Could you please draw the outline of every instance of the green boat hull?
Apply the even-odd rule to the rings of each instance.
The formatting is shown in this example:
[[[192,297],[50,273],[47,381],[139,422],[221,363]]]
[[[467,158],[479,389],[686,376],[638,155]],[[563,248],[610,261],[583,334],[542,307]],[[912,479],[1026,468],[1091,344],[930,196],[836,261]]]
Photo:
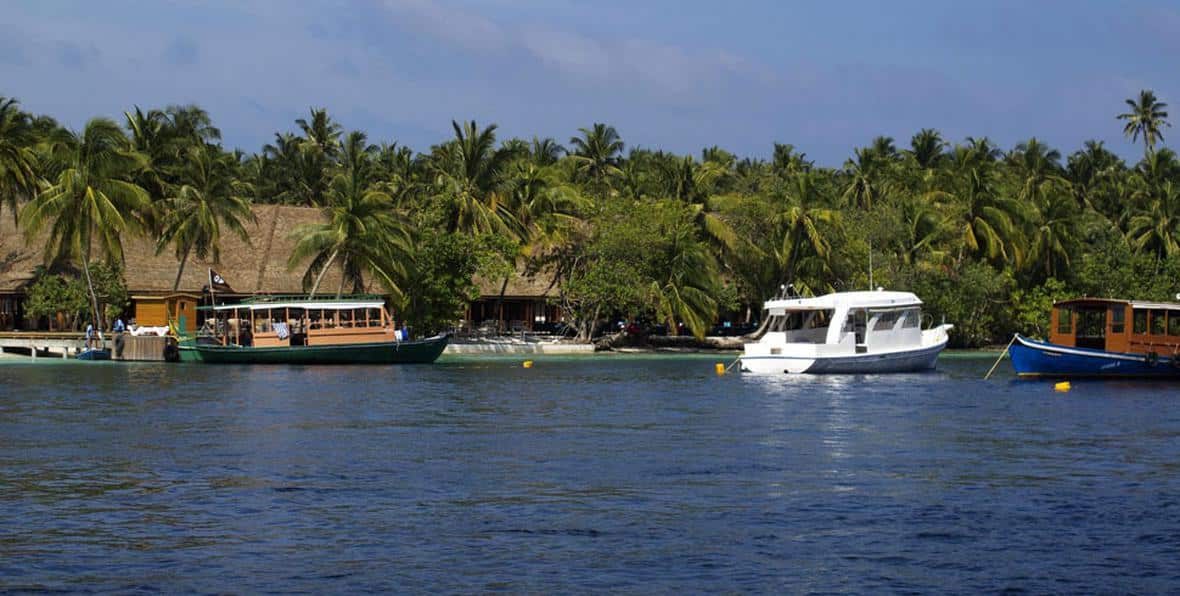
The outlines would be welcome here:
[[[424,364],[433,363],[442,353],[448,342],[447,336],[439,336],[421,340],[322,346],[270,347],[263,348],[211,345],[199,345],[189,341],[180,345],[181,360],[218,364]]]

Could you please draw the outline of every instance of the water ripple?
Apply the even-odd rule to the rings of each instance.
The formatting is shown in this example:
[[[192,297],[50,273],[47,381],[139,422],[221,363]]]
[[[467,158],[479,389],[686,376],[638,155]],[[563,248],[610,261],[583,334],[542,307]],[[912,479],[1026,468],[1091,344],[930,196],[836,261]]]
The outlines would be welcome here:
[[[1069,394],[1056,394],[1047,382],[979,381],[991,360],[945,360],[937,373],[919,375],[764,378],[714,375],[709,358],[539,358],[533,370],[512,359],[454,359],[429,367],[228,367],[49,364],[0,366],[0,591],[255,592],[429,591],[434,592],[904,592],[915,593],[1176,592],[1180,584],[1174,565],[1180,553],[1180,409],[1174,388],[1144,383],[1077,383]]]

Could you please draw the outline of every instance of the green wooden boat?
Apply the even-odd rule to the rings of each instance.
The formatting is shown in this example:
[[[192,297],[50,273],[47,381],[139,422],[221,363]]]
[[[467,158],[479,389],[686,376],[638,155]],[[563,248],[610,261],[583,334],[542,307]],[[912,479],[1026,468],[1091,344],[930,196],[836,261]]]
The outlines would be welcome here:
[[[411,363],[426,364],[434,362],[443,352],[448,342],[447,336],[437,336],[416,341],[380,342],[340,345],[277,347],[256,347],[186,344],[180,346],[182,361],[194,361],[219,364],[407,364]]]
[[[405,329],[397,329],[381,298],[370,296],[317,299],[281,296],[251,299],[238,304],[201,307],[208,313],[202,335],[179,342],[180,360],[220,364],[390,364],[434,362],[445,349],[449,339],[445,335],[410,341]]]

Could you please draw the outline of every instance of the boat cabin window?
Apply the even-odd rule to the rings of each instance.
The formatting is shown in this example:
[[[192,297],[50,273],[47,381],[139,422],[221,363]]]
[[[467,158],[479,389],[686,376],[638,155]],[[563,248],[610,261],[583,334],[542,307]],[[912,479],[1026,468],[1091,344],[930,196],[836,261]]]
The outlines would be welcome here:
[[[1162,310],[1151,310],[1151,335],[1164,335],[1166,328],[1166,311]]]
[[[1148,311],[1145,309],[1133,309],[1133,333],[1138,334],[1146,334],[1148,329]]]
[[[780,315],[774,315],[769,325],[769,330],[775,332],[798,331],[796,330],[826,328],[831,317],[832,311],[793,311]]]
[[[1072,310],[1067,307],[1060,307],[1058,310],[1058,324],[1057,331],[1061,334],[1071,334],[1073,330],[1072,325]]]
[[[1180,312],[1170,311],[1168,319],[1168,336],[1180,336]]]
[[[900,317],[901,311],[878,311],[872,314],[875,318],[875,322],[873,326],[873,331],[888,331],[892,330],[895,324]]]
[[[903,312],[903,328],[916,328],[920,327],[921,313],[919,309],[908,309]]]
[[[1112,306],[1110,309],[1110,324],[1112,334],[1120,334],[1124,333],[1125,327],[1125,308],[1120,305],[1118,306]]]
[[[380,327],[382,324],[380,310],[375,308],[365,309],[367,325],[371,327]]]

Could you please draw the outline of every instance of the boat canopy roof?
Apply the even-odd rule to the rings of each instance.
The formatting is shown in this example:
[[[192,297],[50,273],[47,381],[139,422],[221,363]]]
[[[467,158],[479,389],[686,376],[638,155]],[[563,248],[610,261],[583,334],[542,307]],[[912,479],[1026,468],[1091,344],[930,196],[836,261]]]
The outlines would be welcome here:
[[[1065,300],[1054,303],[1054,307],[1085,306],[1096,306],[1117,304],[1122,305],[1129,305],[1133,308],[1140,309],[1151,309],[1180,310],[1180,303],[1158,302],[1116,299],[1096,298],[1087,298],[1089,297]]]
[[[201,310],[223,311],[242,310],[261,311],[259,310],[289,309],[330,310],[348,310],[374,308],[382,308],[385,304],[383,300],[289,300],[282,301],[244,302],[239,304],[223,305],[201,307]]]
[[[843,307],[848,308],[897,308],[919,306],[923,303],[915,294],[908,292],[886,291],[871,291],[838,292],[816,297],[772,300],[765,303],[765,307],[772,315],[793,311],[831,310]]]

